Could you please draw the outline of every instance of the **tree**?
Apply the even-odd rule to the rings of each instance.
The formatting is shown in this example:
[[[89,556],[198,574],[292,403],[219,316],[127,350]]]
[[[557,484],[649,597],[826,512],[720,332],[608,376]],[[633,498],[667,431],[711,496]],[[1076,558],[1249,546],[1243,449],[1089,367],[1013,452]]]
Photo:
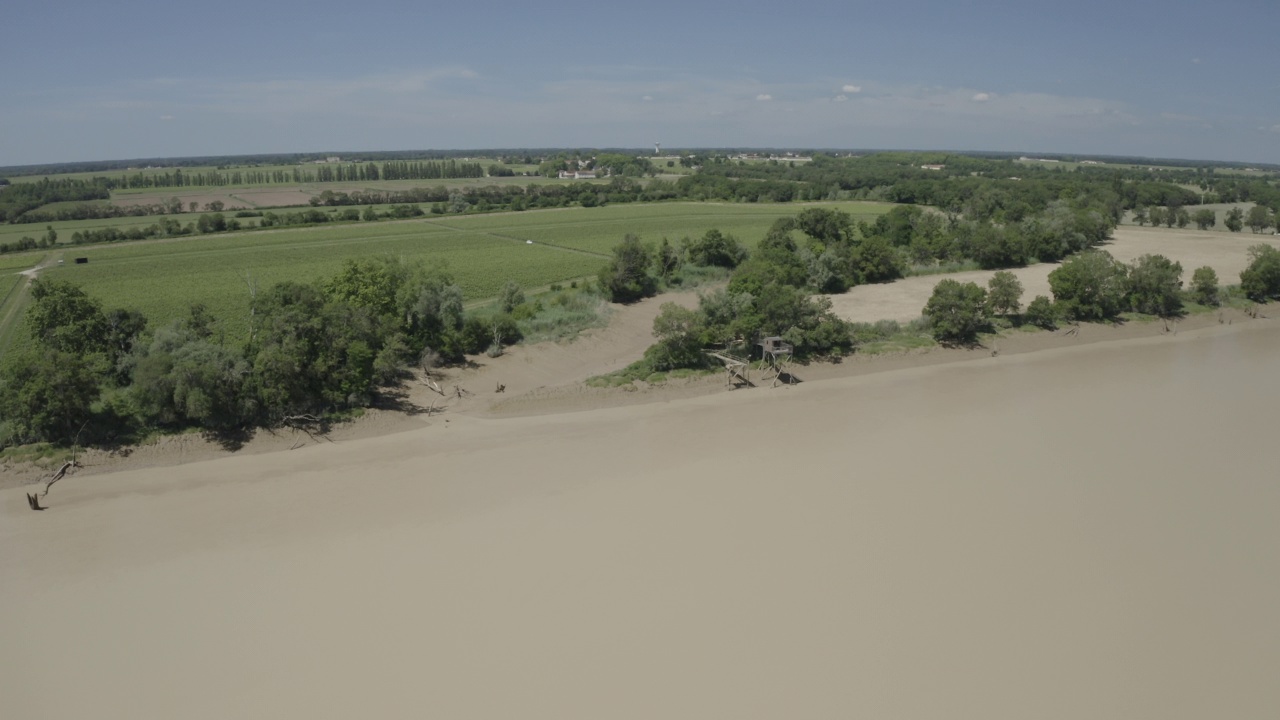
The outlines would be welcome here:
[[[889,281],[902,276],[898,252],[886,236],[870,236],[856,243],[852,249],[851,260],[855,275],[852,280],[861,283],[872,283]]]
[[[1049,282],[1056,304],[1060,306],[1064,315],[1068,318],[1086,320],[1106,320],[1114,317],[1124,308],[1126,268],[1105,251],[1094,250],[1074,255],[1049,274]]]
[[[988,325],[986,290],[971,282],[962,284],[952,279],[944,279],[937,284],[922,313],[930,320],[934,338],[941,342],[964,344],[976,342],[978,332]]]
[[[1133,221],[1142,226],[1144,226],[1148,220],[1148,213],[1147,208],[1141,205],[1137,205],[1133,211]]]
[[[1250,265],[1241,273],[1241,288],[1247,297],[1258,302],[1264,302],[1270,298],[1280,297],[1280,251],[1271,245],[1259,244],[1249,248]]]
[[[46,234],[44,239],[47,240],[47,246],[51,246],[57,243],[58,234],[55,229],[50,225],[46,226]]]
[[[659,247],[655,258],[659,275],[665,279],[670,278],[673,273],[680,267],[681,262],[680,257],[680,253],[673,247],[668,239],[664,237]]]
[[[656,282],[648,273],[652,260],[650,253],[641,243],[639,237],[633,234],[627,234],[619,245],[613,249],[614,258],[599,272],[600,284],[613,302],[628,303],[653,295],[656,291]]]
[[[74,284],[64,281],[38,279],[32,283],[31,296],[34,304],[27,311],[26,322],[33,337],[42,345],[55,351],[84,355],[105,351],[108,325],[100,303]]]
[[[1203,305],[1214,306],[1219,303],[1219,295],[1218,278],[1215,271],[1210,266],[1204,266],[1195,270],[1192,277],[1191,288],[1195,301]]]
[[[1132,263],[1128,273],[1127,292],[1129,308],[1137,312],[1165,317],[1177,314],[1182,310],[1181,287],[1182,266],[1161,255],[1148,255],[1139,258]]]
[[[1059,310],[1048,297],[1039,294],[1028,305],[1024,314],[1025,321],[1031,324],[1044,329],[1055,329],[1059,314]]]
[[[1224,225],[1232,232],[1240,232],[1244,226],[1244,214],[1242,209],[1238,207],[1232,207],[1226,214],[1224,220]]]
[[[140,349],[135,360],[134,381],[129,390],[146,422],[161,425],[178,426],[193,425],[216,430],[227,430],[239,427],[248,421],[251,405],[242,388],[251,368],[240,354],[210,341],[191,325],[191,321],[179,320],[156,332],[149,345]]]
[[[91,406],[99,396],[99,374],[89,359],[77,353],[54,350],[45,350],[38,352],[29,352],[11,360],[0,370],[0,417],[5,418],[12,440],[19,442],[69,442],[92,416]]]
[[[1186,227],[1191,222],[1191,215],[1184,207],[1178,207],[1173,211],[1176,224],[1181,229]]]
[[[197,232],[204,233],[221,232],[227,230],[227,224],[224,216],[220,213],[206,214],[201,215],[197,220],[196,225]]]
[[[1247,224],[1255,234],[1260,233],[1273,224],[1272,213],[1268,207],[1259,204],[1252,207],[1247,216]]]
[[[669,302],[662,305],[659,314],[653,322],[653,334],[659,341],[645,353],[654,370],[661,371],[687,367],[704,367],[707,363],[707,359],[701,348],[700,336],[703,330],[703,316],[697,312]]]
[[[830,245],[834,243],[848,243],[852,238],[853,228],[851,216],[841,211],[822,208],[809,208],[800,212],[794,219],[794,226],[810,237],[826,245]]]
[[[1020,305],[1020,299],[1024,289],[1017,277],[1013,273],[1006,271],[999,271],[993,275],[988,284],[988,309],[995,314],[1005,315],[1017,313]]]
[[[1203,208],[1198,210],[1193,214],[1192,219],[1199,230],[1206,230],[1216,225],[1216,213],[1212,210],[1207,208]]]
[[[691,264],[702,266],[718,266],[732,269],[736,267],[746,259],[748,255],[747,249],[735,238],[731,235],[724,235],[717,229],[713,229],[707,231],[702,238],[689,243],[686,249],[686,257]]]
[[[1149,211],[1149,218],[1153,227],[1157,227],[1165,222],[1167,213],[1165,209],[1161,207],[1152,207]]]
[[[513,281],[507,281],[501,290],[499,296],[499,307],[504,314],[510,314],[516,307],[525,303],[526,299],[523,291],[518,284]]]

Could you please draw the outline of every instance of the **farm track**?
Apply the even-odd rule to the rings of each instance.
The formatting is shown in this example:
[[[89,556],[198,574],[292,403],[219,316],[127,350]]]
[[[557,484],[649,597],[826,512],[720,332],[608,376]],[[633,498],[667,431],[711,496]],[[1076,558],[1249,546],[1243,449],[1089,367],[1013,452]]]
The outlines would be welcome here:
[[[0,356],[4,355],[11,344],[12,333],[15,328],[27,294],[32,283],[41,269],[52,263],[53,254],[49,253],[40,259],[33,268],[16,273],[23,276],[23,280],[13,285],[0,302],[0,309],[4,310],[0,318]]]

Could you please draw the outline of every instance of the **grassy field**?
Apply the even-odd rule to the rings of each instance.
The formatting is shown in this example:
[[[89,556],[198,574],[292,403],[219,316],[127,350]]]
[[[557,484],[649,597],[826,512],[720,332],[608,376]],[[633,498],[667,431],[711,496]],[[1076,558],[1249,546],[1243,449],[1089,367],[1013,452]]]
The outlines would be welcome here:
[[[221,321],[228,338],[243,337],[248,328],[249,279],[261,290],[284,280],[310,281],[333,275],[347,259],[392,255],[447,267],[461,286],[468,302],[494,296],[508,279],[530,289],[594,274],[605,262],[612,247],[627,233],[636,233],[646,242],[700,235],[713,227],[735,235],[752,248],[777,218],[797,214],[804,206],[797,204],[760,204],[665,203],[564,209],[488,215],[428,217],[404,221],[347,224],[63,248],[63,253],[89,258],[88,264],[53,265],[41,276],[75,282],[109,308],[126,307],[143,311],[155,327],[181,315],[191,302],[204,302]],[[861,219],[872,219],[892,206],[873,203],[829,203]]]

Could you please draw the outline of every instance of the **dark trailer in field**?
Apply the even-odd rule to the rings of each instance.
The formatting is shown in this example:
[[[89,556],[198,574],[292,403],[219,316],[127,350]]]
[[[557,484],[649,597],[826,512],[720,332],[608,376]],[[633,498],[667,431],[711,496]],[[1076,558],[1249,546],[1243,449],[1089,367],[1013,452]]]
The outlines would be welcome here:
[[[79,257],[74,260],[75,264],[87,264],[90,260],[86,257]]]

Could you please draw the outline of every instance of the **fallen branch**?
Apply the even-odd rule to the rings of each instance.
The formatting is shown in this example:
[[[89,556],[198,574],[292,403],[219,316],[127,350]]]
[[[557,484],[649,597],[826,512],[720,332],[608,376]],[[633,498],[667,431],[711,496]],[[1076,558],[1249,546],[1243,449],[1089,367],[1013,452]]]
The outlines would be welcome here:
[[[327,432],[323,428],[324,422],[322,418],[309,414],[298,414],[300,415],[285,416],[281,422],[292,429],[304,431],[313,442],[318,442],[317,437],[308,426],[308,424],[313,425],[320,426],[318,437],[327,441],[334,442],[327,436]]]
[[[52,485],[65,477],[70,469],[83,467],[77,460],[73,459],[64,463],[47,482],[41,496],[47,496],[49,490]],[[42,509],[40,508],[32,508],[35,509]]]

